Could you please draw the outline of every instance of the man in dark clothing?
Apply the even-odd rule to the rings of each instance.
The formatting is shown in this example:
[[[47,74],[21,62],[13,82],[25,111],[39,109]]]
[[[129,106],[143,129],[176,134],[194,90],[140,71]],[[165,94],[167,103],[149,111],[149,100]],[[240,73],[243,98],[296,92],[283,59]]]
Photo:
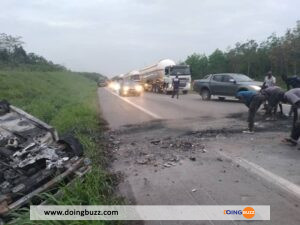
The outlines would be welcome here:
[[[180,81],[177,74],[175,78],[174,78],[172,82],[173,86],[173,90],[172,97],[173,99],[176,94],[177,96],[177,100],[179,96],[179,87]]]
[[[300,88],[300,77],[299,77],[296,75],[290,76],[292,77],[288,77],[284,75],[283,74],[282,79],[286,84],[287,86],[287,90],[289,90],[295,88]],[[291,116],[293,112],[293,107],[292,105],[289,113],[289,116]]]
[[[298,115],[298,111],[300,107],[300,88],[296,88],[288,91],[284,94],[283,101],[291,104],[292,105],[293,113],[293,124],[292,131],[290,137],[291,138],[286,138],[284,141],[289,144],[294,145],[294,146],[297,145],[297,142],[300,136],[300,121]]]
[[[265,100],[266,102],[266,97],[264,94],[258,93],[254,91],[241,91],[237,94],[237,98],[243,101],[244,101],[245,105],[249,108],[248,115],[248,131],[244,131],[244,133],[253,133],[254,127],[254,123],[255,115],[261,105]]]
[[[300,77],[296,76],[298,75],[294,75],[290,77],[284,76],[282,76],[282,80],[286,83],[287,87],[287,91],[288,90],[295,88],[300,88]]]
[[[242,101],[243,101],[245,105],[249,108],[251,101],[253,97],[254,96],[258,93],[255,91],[240,91],[239,93],[238,91],[237,98]]]
[[[281,115],[283,115],[282,105],[280,102],[283,98],[284,92],[281,88],[277,86],[272,86],[274,87],[271,87],[264,89],[261,90],[261,93],[266,96],[268,103],[268,104],[266,107],[266,114],[269,115],[276,116],[278,105],[279,105]]]

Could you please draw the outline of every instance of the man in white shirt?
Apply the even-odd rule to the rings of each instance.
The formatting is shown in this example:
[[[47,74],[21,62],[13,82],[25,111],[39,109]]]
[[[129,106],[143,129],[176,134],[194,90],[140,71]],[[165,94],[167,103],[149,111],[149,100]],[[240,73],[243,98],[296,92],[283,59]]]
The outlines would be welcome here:
[[[272,71],[270,71],[267,73],[267,77],[266,75],[263,86],[266,88],[270,87],[275,86],[276,82],[276,78],[272,75]]]

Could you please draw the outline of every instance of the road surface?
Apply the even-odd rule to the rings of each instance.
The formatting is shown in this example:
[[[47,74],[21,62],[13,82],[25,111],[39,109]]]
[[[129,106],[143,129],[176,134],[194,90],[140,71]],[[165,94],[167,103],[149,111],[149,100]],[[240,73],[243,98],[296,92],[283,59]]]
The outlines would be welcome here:
[[[147,93],[140,97],[120,97],[110,89],[104,88],[99,88],[98,92],[102,114],[111,127],[111,138],[115,140],[116,146],[113,150],[116,159],[112,165],[114,171],[122,171],[124,177],[119,186],[120,193],[127,197],[128,203],[140,204],[169,205],[267,205],[271,205],[271,221],[249,221],[252,224],[278,224],[293,225],[300,224],[299,208],[300,196],[300,152],[296,148],[288,147],[281,143],[281,139],[287,136],[291,127],[291,121],[287,119],[279,119],[275,121],[266,121],[262,115],[257,116],[256,132],[253,136],[241,133],[246,128],[247,108],[236,100],[216,101],[202,101],[199,95],[194,94],[182,95],[178,100],[166,95]],[[145,221],[146,224],[246,224],[248,221]]]
[[[157,119],[168,120],[184,120],[200,118],[199,123],[203,122],[203,118],[209,119],[216,119],[223,118],[233,113],[237,113],[247,112],[247,108],[235,100],[223,102],[215,100],[213,101],[202,101],[199,95],[195,94],[181,95],[179,99],[173,99],[168,95],[163,95],[148,93],[144,93],[143,97],[120,97],[113,91],[107,88],[100,88],[99,91],[100,102],[103,115],[113,129],[118,128],[124,125],[132,124],[136,124]]]

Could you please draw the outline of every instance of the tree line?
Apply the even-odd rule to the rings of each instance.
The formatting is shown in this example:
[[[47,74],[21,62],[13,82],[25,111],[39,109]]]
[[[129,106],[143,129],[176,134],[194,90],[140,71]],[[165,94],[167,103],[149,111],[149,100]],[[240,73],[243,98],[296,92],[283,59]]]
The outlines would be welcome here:
[[[201,54],[195,53],[187,57],[185,61],[186,64],[190,65],[192,76],[193,79],[197,79],[212,73],[242,73],[256,79],[261,79],[266,75],[267,71],[271,70],[275,76],[286,76],[300,74],[300,21],[297,21],[296,28],[288,29],[284,36],[279,37],[274,33],[264,41],[258,44],[255,40],[250,40],[244,43],[236,43],[234,48],[229,48],[225,51],[218,49],[208,56]]]
[[[45,59],[45,58],[34,53],[28,53],[24,50],[23,45],[24,43],[19,35],[15,37],[4,33],[0,33],[0,69],[16,69],[16,68],[33,70],[50,71],[67,70],[63,65],[56,64],[51,61]]]

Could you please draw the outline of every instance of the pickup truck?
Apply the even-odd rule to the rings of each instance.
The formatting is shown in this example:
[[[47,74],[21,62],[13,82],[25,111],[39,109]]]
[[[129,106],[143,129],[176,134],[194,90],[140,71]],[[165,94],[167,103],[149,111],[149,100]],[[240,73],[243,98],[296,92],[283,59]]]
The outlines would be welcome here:
[[[239,91],[259,91],[263,83],[261,82],[255,81],[243,74],[225,73],[220,74],[211,74],[206,76],[202,79],[198,80],[195,80],[193,86],[193,90],[199,93],[203,100],[210,100],[212,95],[218,96],[220,100],[224,100],[227,97],[235,97]]]

